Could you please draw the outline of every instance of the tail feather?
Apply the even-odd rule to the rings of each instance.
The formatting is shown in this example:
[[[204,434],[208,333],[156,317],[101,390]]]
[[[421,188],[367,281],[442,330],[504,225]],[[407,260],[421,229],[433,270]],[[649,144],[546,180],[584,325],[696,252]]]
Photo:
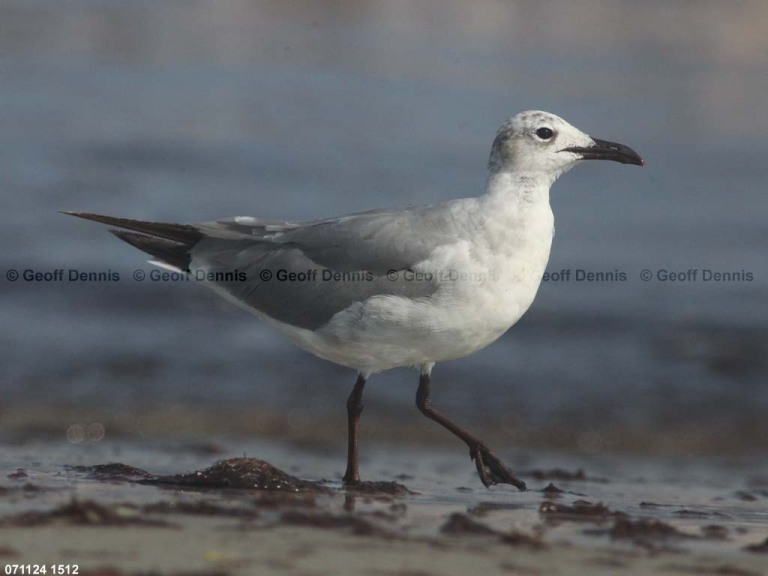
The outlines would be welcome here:
[[[131,230],[152,236],[166,239],[188,244],[193,244],[200,240],[203,236],[201,232],[193,226],[186,224],[165,223],[159,222],[149,222],[89,213],[67,212],[62,212],[65,214],[114,226],[120,228]]]
[[[63,212],[65,214],[114,226],[134,232],[128,232],[121,230],[109,230],[112,234],[135,247],[181,270],[188,271],[191,260],[190,251],[199,240],[203,239],[203,234],[193,226],[185,224],[150,222],[121,218],[89,213]]]
[[[180,270],[188,272],[191,261],[189,250],[192,247],[188,244],[150,236],[143,234],[121,230],[110,229],[109,232],[129,244],[167,263]]]

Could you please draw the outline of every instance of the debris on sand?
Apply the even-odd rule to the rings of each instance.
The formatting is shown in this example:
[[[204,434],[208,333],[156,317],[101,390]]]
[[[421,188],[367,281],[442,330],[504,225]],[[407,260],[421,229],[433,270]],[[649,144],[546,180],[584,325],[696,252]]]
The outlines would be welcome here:
[[[10,473],[6,477],[12,480],[20,480],[28,478],[28,475],[23,468],[17,468],[16,472]]]
[[[465,514],[456,512],[451,514],[446,522],[440,529],[441,533],[455,536],[474,535],[494,535],[499,534],[495,530],[483,524],[472,519]]]
[[[102,526],[119,527],[134,526],[175,527],[175,525],[162,520],[145,518],[136,507],[128,505],[118,505],[109,507],[90,500],[83,501],[72,499],[69,503],[49,511],[43,512],[26,512],[0,519],[0,525],[16,527],[35,527],[61,523],[82,526]]]
[[[133,481],[137,479],[153,477],[150,473],[144,470],[120,463],[109,463],[90,466],[74,466],[67,468],[72,471],[85,473],[92,479],[106,481]]]
[[[640,546],[651,549],[658,549],[660,544],[669,540],[700,539],[698,535],[683,533],[673,526],[655,518],[645,518],[633,521],[628,518],[617,518],[609,533],[610,537],[615,540],[625,539],[630,540]]]
[[[539,513],[544,516],[547,520],[562,520],[596,522],[603,522],[611,518],[618,517],[625,517],[625,513],[612,511],[602,503],[593,503],[586,500],[575,500],[572,505],[561,504],[550,501],[542,502],[539,508]]]
[[[330,491],[319,483],[302,480],[288,474],[265,461],[253,458],[236,458],[221,461],[208,468],[191,473],[166,476],[152,476],[139,481],[144,484],[167,485],[207,489],[246,489],[266,491],[303,492],[316,492],[325,493]]]
[[[643,501],[638,505],[642,508],[653,508],[670,507],[673,505],[669,504],[664,504],[648,501]]]
[[[757,544],[747,545],[743,550],[754,553],[768,554],[768,537],[762,542]]]
[[[636,520],[632,520],[624,514],[616,517],[613,526],[607,530],[601,529],[590,530],[585,533],[598,536],[607,535],[613,540],[628,540],[641,547],[653,551],[680,551],[668,545],[669,541],[690,540],[700,540],[705,537],[682,532],[673,526],[655,518],[644,518]]]
[[[540,549],[546,547],[540,535],[531,535],[515,530],[504,532],[494,529],[473,519],[466,515],[461,513],[453,513],[449,517],[445,524],[441,527],[440,532],[445,535],[454,536],[494,536],[499,538],[499,541],[512,546],[525,546],[536,549]]]
[[[554,496],[558,496],[564,493],[564,491],[552,483],[550,482],[546,487],[542,489],[542,492],[550,497]]]

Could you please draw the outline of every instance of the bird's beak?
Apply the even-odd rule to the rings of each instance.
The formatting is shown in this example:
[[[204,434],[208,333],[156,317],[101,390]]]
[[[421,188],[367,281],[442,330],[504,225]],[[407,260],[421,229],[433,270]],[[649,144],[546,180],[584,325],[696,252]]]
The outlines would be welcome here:
[[[593,138],[594,145],[583,147],[572,147],[561,150],[578,154],[585,160],[610,160],[626,164],[632,164],[640,166],[644,166],[644,161],[637,152],[626,146],[620,144]]]

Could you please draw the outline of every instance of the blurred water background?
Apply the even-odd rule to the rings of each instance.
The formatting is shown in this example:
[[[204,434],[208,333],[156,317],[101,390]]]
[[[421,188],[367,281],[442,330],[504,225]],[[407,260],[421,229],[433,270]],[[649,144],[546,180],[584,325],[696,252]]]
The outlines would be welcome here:
[[[676,452],[764,450],[768,436],[768,228],[766,224],[768,164],[768,4],[761,2],[520,1],[320,2],[245,1],[4,0],[0,5],[0,158],[2,306],[0,316],[0,414],[5,424],[63,434],[75,417],[104,420],[109,434],[204,433],[283,434],[304,439],[333,438],[337,449],[345,435],[344,404],[355,374],[308,356],[255,319],[192,283],[134,281],[134,270],[151,271],[142,254],[110,236],[103,227],[59,215],[58,210],[82,210],[151,220],[196,221],[243,214],[275,219],[309,219],[367,209],[430,203],[482,193],[489,145],[500,122],[518,111],[534,108],[555,112],[590,134],[629,145],[645,156],[646,169],[597,162],[579,166],[554,186],[552,197],[557,229],[549,271],[571,270],[571,277],[546,281],[525,318],[496,343],[471,357],[436,366],[433,402],[458,420],[494,436],[496,444]],[[364,437],[417,442],[446,436],[412,407],[417,375],[404,370],[377,376],[367,389]],[[58,269],[120,274],[115,282],[9,281],[10,270],[48,272]],[[622,273],[625,281],[577,282],[576,271]],[[735,273],[735,281],[705,281],[704,271]],[[662,281],[664,271],[686,273],[699,271],[686,281]]]

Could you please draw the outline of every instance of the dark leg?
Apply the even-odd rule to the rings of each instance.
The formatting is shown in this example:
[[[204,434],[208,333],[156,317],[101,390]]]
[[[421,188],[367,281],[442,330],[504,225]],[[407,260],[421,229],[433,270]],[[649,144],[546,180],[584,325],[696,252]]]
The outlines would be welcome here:
[[[359,421],[363,408],[362,399],[363,389],[367,379],[361,374],[359,374],[353,389],[348,398],[347,402],[348,424],[348,448],[347,467],[343,479],[344,485],[352,485],[360,482],[358,463],[358,441]]]
[[[522,491],[527,489],[525,483],[514,476],[510,470],[506,468],[496,455],[478,438],[463,429],[440,412],[432,407],[429,397],[430,374],[421,373],[416,399],[416,405],[423,414],[447,429],[466,443],[469,448],[470,456],[475,462],[478,473],[483,484],[487,487],[499,483],[505,483],[513,485]]]

